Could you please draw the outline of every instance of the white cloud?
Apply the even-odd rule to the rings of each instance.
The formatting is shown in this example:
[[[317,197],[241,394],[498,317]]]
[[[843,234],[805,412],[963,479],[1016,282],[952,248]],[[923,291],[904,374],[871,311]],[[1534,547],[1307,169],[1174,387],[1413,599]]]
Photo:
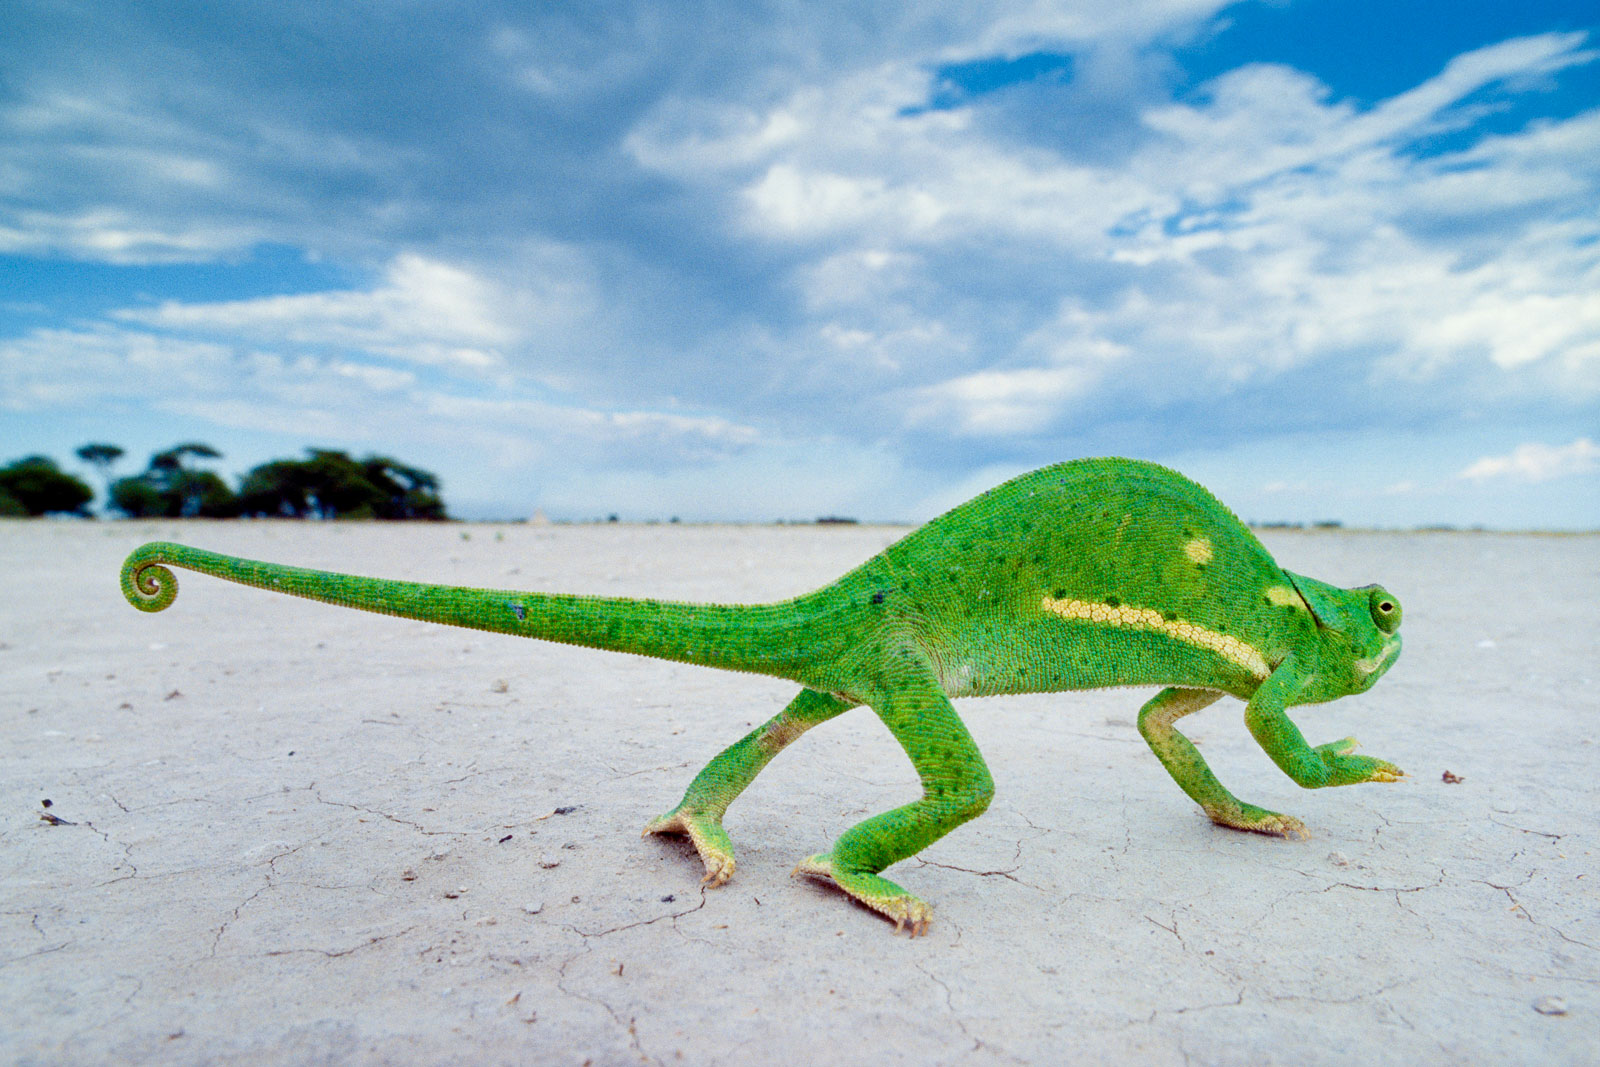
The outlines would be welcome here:
[[[1538,483],[1564,477],[1590,473],[1600,468],[1600,446],[1587,437],[1577,439],[1564,446],[1552,446],[1536,442],[1520,444],[1507,455],[1483,457],[1460,472],[1459,478],[1477,481],[1499,478]]]
[[[980,371],[916,390],[908,414],[912,424],[931,425],[962,436],[1008,436],[1036,433],[1061,414],[1065,402],[1084,396],[1095,383],[1095,374],[1081,366]]]
[[[730,5],[695,26],[626,0],[603,20],[575,19],[546,5],[479,16],[407,10],[403,35],[380,13],[335,44],[306,40],[296,62],[331,72],[324,85],[281,63],[215,63],[245,47],[228,20],[185,29],[186,53],[133,63],[174,31],[156,7],[134,5],[118,49],[64,41],[54,62],[22,54],[0,113],[0,252],[127,264],[221,260],[271,241],[345,264],[380,264],[370,285],[249,300],[169,301],[99,317],[36,310],[0,344],[0,406],[35,412],[124,403],[282,433],[387,435],[514,463],[564,462],[579,471],[684,463],[695,469],[834,434],[941,472],[940,485],[1113,444],[1150,453],[1393,419],[1447,438],[1468,421],[1503,441],[1588,432],[1600,376],[1600,109],[1574,112],[1567,69],[1596,60],[1582,33],[1537,34],[1473,50],[1391,98],[1367,104],[1288,66],[1247,62],[1175,98],[1172,48],[1225,6],[1217,0],[1142,0],[1110,6],[1023,0],[866,9],[825,0],[776,18],[768,5]],[[1039,52],[1065,57],[1036,81],[964,96],[945,64],[1005,62]],[[1388,471],[1375,485],[1449,483],[1465,452],[1459,436],[1438,471]],[[1516,431],[1545,406],[1567,421]],[[257,20],[296,19],[293,0]]]
[[[1482,140],[1443,156],[1416,153],[1415,140],[1472,120],[1476,99],[1489,87],[1511,93],[1566,67],[1593,61],[1582,34],[1549,34],[1509,41],[1459,56],[1435,77],[1368,110],[1335,100],[1316,79],[1283,67],[1250,65],[1218,78],[1198,103],[1150,108],[1143,117],[1152,138],[1116,164],[1078,163],[1046,148],[998,138],[966,110],[907,113],[931,92],[927,70],[905,60],[814,83],[760,110],[676,101],[637,126],[627,142],[637,161],[715,197],[736,193],[752,237],[816,249],[794,277],[814,310],[830,313],[829,336],[858,342],[909,327],[964,341],[928,360],[897,358],[916,400],[905,409],[912,425],[938,422],[987,436],[1030,435],[1064,414],[1103,379],[1079,358],[1085,349],[1124,355],[1121,380],[1158,403],[1279,379],[1318,361],[1337,361],[1357,382],[1443,381],[1477,404],[1499,392],[1554,389],[1567,396],[1593,395],[1600,382],[1600,222],[1580,207],[1600,197],[1600,110]],[[1041,341],[1062,329],[1023,307],[971,307],[953,279],[974,271],[973,257],[1012,275],[1012,293],[1055,286],[1058,301],[1078,309],[1065,350]],[[1085,295],[1120,267],[1122,280],[1109,294]],[[1496,372],[1521,375],[1513,389],[1493,381]]]
[[[575,469],[601,464],[633,469],[697,463],[742,452],[762,440],[757,428],[719,415],[590,405],[575,397],[522,396],[472,374],[428,382],[410,368],[352,358],[202,341],[157,333],[141,326],[104,325],[90,330],[41,330],[0,342],[0,410],[34,412],[73,407],[136,413],[150,420],[182,416],[222,428],[289,435],[300,443],[363,442],[397,453],[471,455],[507,467],[557,455]]]
[[[48,255],[63,250],[90,260],[116,264],[142,264],[209,260],[248,245],[259,238],[259,233],[248,225],[184,220],[160,221],[113,206],[65,211],[26,210],[15,213],[8,222],[0,215],[0,253],[19,255]]]
[[[481,370],[501,363],[500,349],[519,340],[522,330],[505,315],[511,295],[463,269],[410,253],[397,256],[386,269],[382,285],[368,291],[333,291],[212,303],[165,302],[155,308],[120,310],[113,315],[118,320],[172,332],[216,334],[276,345],[349,347],[422,364],[449,364]]]

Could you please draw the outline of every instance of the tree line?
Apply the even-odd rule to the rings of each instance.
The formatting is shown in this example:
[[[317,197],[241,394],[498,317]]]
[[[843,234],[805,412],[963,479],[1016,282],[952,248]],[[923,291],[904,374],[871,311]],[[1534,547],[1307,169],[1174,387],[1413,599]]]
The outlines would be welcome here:
[[[125,451],[117,445],[95,442],[76,449],[77,458],[101,470],[108,508],[131,518],[264,517],[444,520],[448,517],[435,474],[377,454],[356,459],[343,451],[309,448],[306,459],[272,460],[248,471],[234,490],[215,472],[198,467],[196,462],[221,458],[221,453],[202,442],[187,442],[153,454],[143,473],[113,479],[110,472]],[[83,480],[62,470],[50,456],[30,455],[0,468],[0,516],[33,516],[56,513],[86,516],[95,491]]]

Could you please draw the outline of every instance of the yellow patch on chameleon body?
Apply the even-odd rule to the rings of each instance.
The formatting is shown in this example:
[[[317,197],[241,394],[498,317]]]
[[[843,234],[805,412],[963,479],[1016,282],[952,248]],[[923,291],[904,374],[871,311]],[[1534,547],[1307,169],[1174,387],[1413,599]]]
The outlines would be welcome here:
[[[1267,588],[1265,594],[1268,601],[1275,606],[1300,606],[1302,602],[1298,593],[1290,587],[1281,585],[1275,585]]]
[[[1064,618],[1133,629],[1155,631],[1196,647],[1208,650],[1241,667],[1257,678],[1264,679],[1272,672],[1265,658],[1257,649],[1233,636],[1221,633],[1180,619],[1170,621],[1154,609],[1121,605],[1113,607],[1107,604],[1045,596],[1040,603],[1044,610]]]
[[[1198,537],[1187,542],[1184,546],[1184,553],[1192,561],[1197,564],[1205,564],[1210,562],[1215,554],[1211,543],[1208,538]]]

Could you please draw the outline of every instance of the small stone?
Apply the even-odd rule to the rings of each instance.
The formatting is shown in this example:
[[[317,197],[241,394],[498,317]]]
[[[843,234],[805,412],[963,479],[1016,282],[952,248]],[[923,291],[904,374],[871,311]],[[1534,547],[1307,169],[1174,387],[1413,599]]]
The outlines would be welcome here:
[[[522,910],[527,914],[532,915],[539,914],[543,910],[545,905],[543,901],[526,903],[522,906]]]
[[[541,867],[547,869],[554,868],[560,865],[561,860],[559,856],[552,852],[543,853],[539,861]]]
[[[415,881],[418,876],[414,869],[408,868],[401,873],[401,880],[408,881]]]
[[[1554,1016],[1567,1015],[1568,1009],[1565,1000],[1558,996],[1543,996],[1533,1003],[1533,1009],[1543,1015]]]
[[[491,685],[491,691],[498,694],[508,693],[509,688],[509,684],[507,680],[503,679],[498,679]]]
[[[1341,852],[1337,851],[1329,852],[1328,861],[1335,866],[1344,867],[1349,865],[1349,859]]]

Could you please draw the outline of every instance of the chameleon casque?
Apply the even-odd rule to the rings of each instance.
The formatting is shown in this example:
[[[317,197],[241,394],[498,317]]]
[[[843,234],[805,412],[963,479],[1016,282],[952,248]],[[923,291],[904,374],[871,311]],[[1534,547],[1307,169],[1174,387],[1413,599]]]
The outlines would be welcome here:
[[[735,872],[734,851],[721,819],[731,803],[773,757],[807,730],[862,704],[871,708],[904,748],[922,781],[922,797],[848,828],[829,851],[803,860],[795,872],[825,880],[917,935],[931,919],[930,906],[880,874],[987,809],[995,788],[983,758],[951,703],[951,698],[1139,685],[1165,685],[1139,712],[1138,729],[1179,786],[1219,825],[1286,837],[1306,836],[1300,820],[1240,801],[1224,788],[1174,722],[1228,694],[1246,702],[1245,721],[1254,738],[1288,776],[1304,788],[1399,780],[1404,773],[1388,762],[1353,754],[1353,738],[1310,747],[1285,709],[1366,691],[1393,664],[1401,647],[1399,601],[1379,586],[1343,589],[1280,569],[1252,532],[1203,487],[1160,465],[1124,459],[1088,459],[1057,464],[1017,477],[928,523],[821,590],[769,605],[726,605],[476,589],[351,576],[246,560],[170,543],[147,543],[128,556],[120,577],[128,600],[145,611],[162,611],[177,595],[172,565],[269,590],[378,613],[785,678],[804,687],[781,712],[718,755],[694,778],[681,802],[644,831],[688,835],[705,866],[705,882],[719,887]]]

